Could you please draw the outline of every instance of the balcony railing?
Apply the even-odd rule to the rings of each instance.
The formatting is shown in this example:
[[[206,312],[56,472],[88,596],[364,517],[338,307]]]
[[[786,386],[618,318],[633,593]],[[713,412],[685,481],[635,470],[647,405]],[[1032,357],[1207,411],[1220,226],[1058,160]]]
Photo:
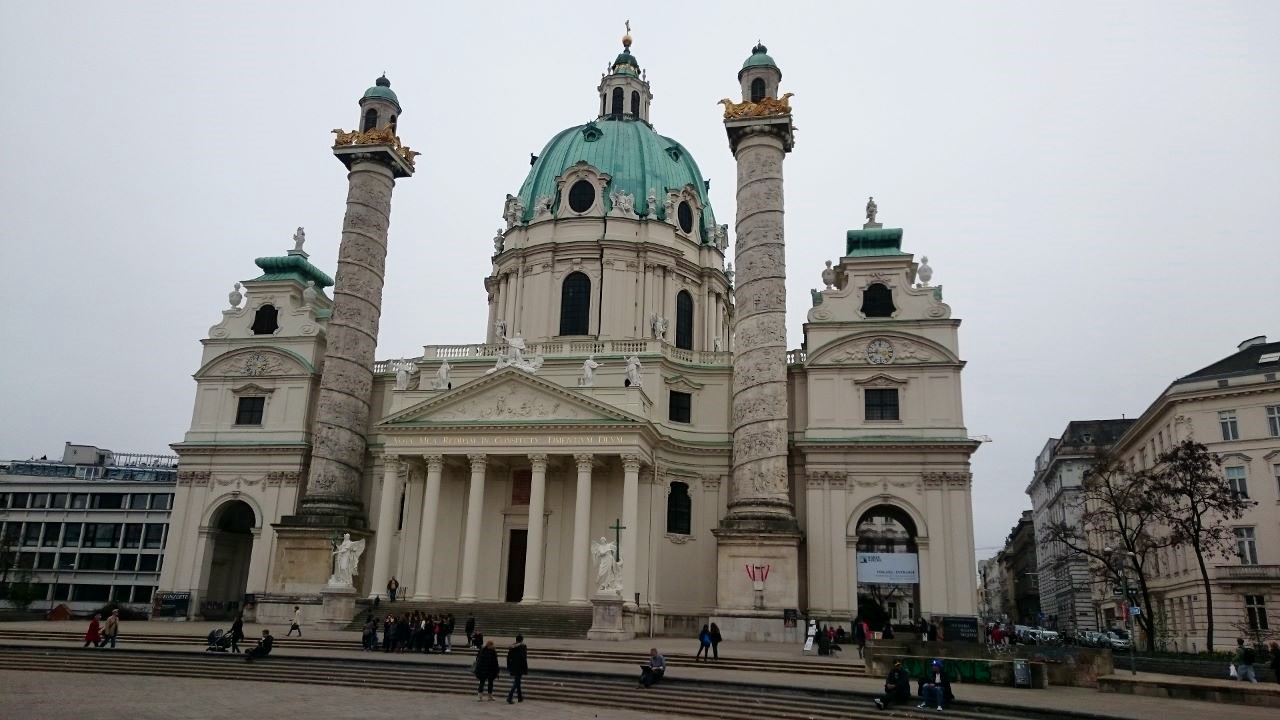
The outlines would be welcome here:
[[[540,355],[546,358],[560,356],[615,355],[660,354],[679,363],[726,366],[731,365],[732,353],[722,351],[700,351],[678,348],[663,341],[654,339],[641,340],[551,341],[539,343],[528,343],[522,354],[527,358]],[[441,359],[457,360],[472,359],[491,359],[496,362],[498,356],[509,347],[505,344],[474,344],[470,345],[425,345],[423,356],[413,359],[414,362]],[[392,373],[396,360],[381,360],[374,363],[374,373]]]
[[[1280,565],[1219,565],[1214,567],[1215,573],[1215,579],[1220,580],[1243,581],[1241,580],[1280,581]]]

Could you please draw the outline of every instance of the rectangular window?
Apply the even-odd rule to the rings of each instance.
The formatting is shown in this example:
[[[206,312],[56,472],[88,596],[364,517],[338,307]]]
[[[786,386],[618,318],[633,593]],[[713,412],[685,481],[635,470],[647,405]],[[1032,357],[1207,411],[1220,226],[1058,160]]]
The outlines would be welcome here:
[[[691,423],[691,404],[692,394],[675,391],[671,391],[669,395],[669,420],[673,422],[686,423]]]
[[[83,509],[87,508],[88,502],[88,494],[74,494],[71,498],[71,509]]]
[[[143,547],[150,549],[159,549],[163,547],[164,531],[165,526],[162,524],[147,524],[146,529],[144,543]]]
[[[154,588],[153,586],[133,586],[133,594],[132,603],[149,603],[151,600]]]
[[[36,569],[47,570],[52,570],[55,566],[57,553],[39,553],[36,563]]]
[[[1223,441],[1228,441],[1239,440],[1239,435],[1237,418],[1235,410],[1219,411],[1219,419]]]
[[[82,553],[79,558],[79,569],[86,571],[111,571],[115,570],[116,556],[114,553],[99,554],[87,553]]]
[[[48,507],[49,503],[49,493],[32,493],[30,501],[30,507],[34,509],[44,509]]]
[[[238,398],[237,410],[234,424],[238,426],[245,425],[256,425],[260,426],[262,422],[266,398],[261,396],[256,397],[242,397]]]
[[[123,553],[119,556],[119,560],[117,570],[123,572],[133,572],[136,568],[138,555],[132,554],[125,554]]]
[[[15,509],[23,509],[28,507],[29,494],[24,492],[16,492],[11,495],[11,507]]]
[[[8,508],[9,498],[9,493],[0,493],[0,509]]]
[[[896,421],[900,419],[898,389],[865,389],[865,420],[870,421]]]
[[[167,493],[151,494],[151,502],[150,506],[152,510],[167,510],[171,509],[171,504],[172,494]]]
[[[68,502],[68,493],[55,493],[51,495],[50,508],[57,509],[66,509]]]
[[[76,554],[73,552],[61,552],[58,556],[57,570],[74,570],[76,567]]]
[[[91,508],[95,509],[123,509],[125,495],[121,493],[95,493],[92,496]]]
[[[1270,437],[1280,437],[1280,405],[1274,406],[1266,406],[1266,412]]]
[[[158,565],[159,555],[151,554],[144,554],[139,556],[138,567],[138,572],[158,572]]]
[[[129,602],[129,598],[132,586],[124,585],[113,587],[111,596],[113,601],[118,603],[123,602]]]
[[[96,602],[100,603],[105,602],[109,599],[110,593],[110,585],[102,585],[78,584],[73,586],[72,591],[72,600],[82,602]]]
[[[34,546],[39,544],[42,527],[42,523],[36,522],[26,522],[22,539],[22,545],[27,545]]]
[[[1144,446],[1140,451],[1140,466],[1145,469],[1145,468],[1149,467],[1148,460],[1147,450]]]
[[[1258,565],[1258,559],[1256,547],[1255,532],[1254,527],[1238,527],[1234,529],[1237,546],[1237,552],[1242,565]]]
[[[1247,619],[1250,630],[1268,630],[1269,628],[1264,596],[1260,595],[1247,595],[1244,596]]]
[[[120,538],[121,526],[116,523],[90,523],[86,525],[84,546],[100,548],[113,548],[118,546]]]
[[[68,601],[70,597],[70,591],[71,585],[66,583],[59,583],[55,585],[54,590],[53,600],[58,601]]]
[[[4,527],[3,533],[0,536],[3,545],[0,549],[3,550],[17,544],[21,534],[21,522],[9,521]]]
[[[82,529],[82,523],[66,523],[62,540],[63,547],[77,547],[79,546]]]
[[[144,510],[148,509],[149,494],[138,494],[130,494],[128,508],[131,510]]]
[[[28,552],[26,553],[19,553],[16,558],[15,565],[18,569],[34,569],[35,553]]]
[[[49,547],[57,547],[59,543],[59,537],[62,523],[51,522],[46,524],[42,545]]]
[[[1246,470],[1242,465],[1224,468],[1225,477],[1233,494],[1242,499],[1248,499],[1249,495],[1247,485]]]
[[[531,494],[531,470],[522,470],[513,470],[512,479],[511,498],[510,502],[512,506],[525,506],[529,505]]]
[[[123,547],[128,548],[139,548],[141,545],[143,530],[143,524],[130,523],[125,525],[124,536],[124,542]]]
[[[1272,466],[1273,470],[1273,474],[1276,480],[1278,493],[1280,493],[1280,462]]]

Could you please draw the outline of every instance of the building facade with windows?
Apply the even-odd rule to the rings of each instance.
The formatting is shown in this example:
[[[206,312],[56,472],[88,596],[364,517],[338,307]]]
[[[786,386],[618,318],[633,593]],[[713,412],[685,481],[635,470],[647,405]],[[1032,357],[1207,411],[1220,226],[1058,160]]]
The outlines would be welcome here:
[[[8,579],[30,572],[38,591],[31,609],[46,610],[64,603],[75,613],[85,613],[112,602],[142,610],[149,610],[164,562],[164,552],[177,473],[176,456],[124,454],[67,443],[62,461],[32,460],[0,463],[0,559]]]
[[[475,345],[428,345],[412,360],[356,361],[376,333],[378,276],[360,277],[349,315],[342,309],[344,247],[370,250],[368,237],[386,238],[386,214],[361,233],[344,234],[336,283],[308,261],[301,239],[287,255],[257,259],[262,275],[237,286],[204,344],[191,429],[174,447],[181,460],[164,592],[190,593],[192,612],[226,610],[248,598],[260,620],[298,603],[319,614],[335,529],[369,541],[354,582],[363,597],[379,596],[394,575],[404,596],[419,600],[585,606],[601,592],[592,544],[602,537],[619,545],[623,609],[636,630],[683,632],[715,617],[728,638],[782,639],[785,610],[849,619],[863,594],[854,567],[860,527],[893,522],[897,549],[918,556],[918,578],[899,607],[901,613],[975,615],[970,455],[978,446],[963,426],[958,327],[927,264],[901,250],[902,230],[882,227],[871,202],[864,227],[837,235],[830,244],[839,261],[812,273],[826,288],[812,293],[802,349],[786,351],[781,165],[792,144],[789,95],[779,95],[780,69],[758,45],[738,73],[743,102],[726,102],[725,127],[738,163],[736,253],[731,259],[729,226],[715,221],[709,187],[688,149],[653,129],[650,89],[627,39],[598,88],[598,117],[557,134],[534,159],[521,189],[507,196],[490,266],[483,271],[489,313]],[[348,226],[373,206],[389,214],[391,186],[414,170],[389,156],[385,179],[366,186],[353,169]],[[363,127],[399,132],[401,105],[384,77],[360,100]],[[347,277],[383,266],[369,253]],[[340,145],[334,148],[349,168],[363,161]]]
[[[1135,421],[1131,419],[1070,421],[1060,437],[1049,439],[1036,459],[1033,477],[1026,491],[1032,500],[1041,609],[1046,615],[1044,626],[1062,632],[1094,631],[1103,630],[1100,617],[1093,604],[1092,578],[1087,558],[1046,537],[1047,529],[1054,523],[1078,524],[1082,509],[1079,494],[1084,477],[1099,453],[1108,451],[1112,445]]]
[[[1229,555],[1207,558],[1213,595],[1216,649],[1232,649],[1236,637],[1275,632],[1280,608],[1280,379],[1280,342],[1268,343],[1263,336],[1241,342],[1234,354],[1173,382],[1147,409],[1115,444],[1114,451],[1138,470],[1153,467],[1157,456],[1183,440],[1192,437],[1220,457],[1223,476],[1252,503],[1242,518],[1230,521],[1236,542]],[[1188,547],[1172,547],[1158,553],[1150,581],[1153,590],[1158,641],[1178,650],[1205,649],[1206,608],[1204,590],[1194,554]],[[1099,596],[1097,600],[1107,618],[1122,618],[1118,598]]]

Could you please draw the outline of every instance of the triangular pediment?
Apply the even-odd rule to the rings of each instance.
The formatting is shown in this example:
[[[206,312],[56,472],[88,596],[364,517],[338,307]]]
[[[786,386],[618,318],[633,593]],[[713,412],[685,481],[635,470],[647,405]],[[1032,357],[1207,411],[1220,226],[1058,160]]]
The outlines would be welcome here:
[[[570,389],[565,388],[514,368],[507,368],[494,374],[481,377],[444,394],[404,409],[382,420],[377,427],[384,429],[409,426],[466,424],[475,425],[594,423],[643,423],[643,419]]]

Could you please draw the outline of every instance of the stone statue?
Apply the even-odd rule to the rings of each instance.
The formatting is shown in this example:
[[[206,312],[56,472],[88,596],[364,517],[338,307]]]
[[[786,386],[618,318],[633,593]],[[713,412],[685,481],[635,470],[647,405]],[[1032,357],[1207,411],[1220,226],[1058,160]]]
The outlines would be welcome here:
[[[615,191],[609,196],[613,207],[610,215],[619,215],[625,217],[635,217],[634,198],[632,194],[621,191]]]
[[[584,387],[593,387],[595,370],[601,365],[594,360],[594,354],[591,354],[584,362],[582,368],[582,375],[579,380],[579,386]]]
[[[302,297],[304,306],[315,306],[318,295],[318,291],[316,289],[314,280],[307,280],[307,286],[302,292]]]
[[[627,359],[626,374],[625,373],[626,386],[642,387],[642,379],[641,377],[642,367],[638,356],[634,355]]]
[[[513,365],[523,361],[523,353],[526,347],[525,341],[518,332],[512,337],[503,337],[507,344],[511,349],[511,359]]]
[[[553,197],[549,195],[544,195],[537,198],[534,211],[534,220],[551,217],[551,206],[553,201]]]
[[[714,232],[714,243],[716,247],[722,251],[726,250],[728,246],[728,225],[726,224],[715,225]]]
[[[329,580],[329,585],[352,587],[353,583],[353,577],[358,574],[358,562],[365,549],[366,540],[352,541],[348,532],[344,534],[342,540],[332,552],[334,559],[334,571]]]
[[[602,593],[622,594],[622,563],[616,559],[616,545],[603,536],[597,541],[592,543],[591,550],[597,565],[597,590]]]
[[[922,256],[922,259],[917,271],[917,276],[920,281],[919,287],[928,287],[933,274],[933,270],[928,264],[928,260],[927,256]]]
[[[407,390],[409,386],[410,372],[408,363],[403,358],[395,363],[396,371],[396,378],[394,390]]]
[[[734,282],[734,278],[736,274],[735,270],[733,268],[733,262],[728,262],[726,268],[724,271],[727,281],[730,287],[733,287]]]
[[[679,201],[679,196],[668,192],[668,196],[665,202],[665,207],[666,221],[670,224],[677,225],[677,212],[676,208]]]
[[[509,230],[519,224],[522,218],[524,209],[523,205],[519,198],[511,194],[507,194],[504,206],[503,217],[506,222],[508,231]]]
[[[441,364],[437,371],[433,386],[436,390],[447,390],[451,388],[451,381],[449,375],[451,367],[446,359],[442,359]]]
[[[651,330],[655,339],[664,339],[667,331],[668,325],[667,319],[661,316],[654,314],[651,319]]]
[[[233,290],[228,295],[228,300],[232,309],[239,309],[240,304],[244,297],[240,291],[241,287],[241,283],[237,282],[234,285]]]
[[[723,343],[721,337],[716,337],[713,341],[713,352],[721,352]]]
[[[494,325],[495,337],[500,338],[504,337],[507,329],[506,323],[504,319],[498,318],[500,319],[495,320]]]
[[[499,227],[493,239],[494,247],[494,254],[497,255],[502,253],[504,249],[504,242],[503,231]]]
[[[866,217],[869,224],[875,224],[877,221],[878,206],[873,197],[870,197],[866,206]]]
[[[303,246],[306,240],[304,227],[298,227],[292,238],[295,244],[291,254],[304,254]]]
[[[832,261],[828,260],[825,263],[825,269],[821,272],[821,277],[826,287],[825,289],[830,290],[835,283],[836,278],[836,274],[832,266]]]
[[[544,358],[540,353],[535,355],[532,359],[526,359],[524,353],[527,347],[524,340],[517,332],[514,336],[502,338],[506,343],[506,347],[498,353],[495,366],[485,373],[488,374],[507,367],[513,367],[531,373],[537,372],[544,363]]]
[[[656,190],[652,188],[648,189],[647,202],[647,215],[650,217],[656,217],[657,211],[657,205]]]

